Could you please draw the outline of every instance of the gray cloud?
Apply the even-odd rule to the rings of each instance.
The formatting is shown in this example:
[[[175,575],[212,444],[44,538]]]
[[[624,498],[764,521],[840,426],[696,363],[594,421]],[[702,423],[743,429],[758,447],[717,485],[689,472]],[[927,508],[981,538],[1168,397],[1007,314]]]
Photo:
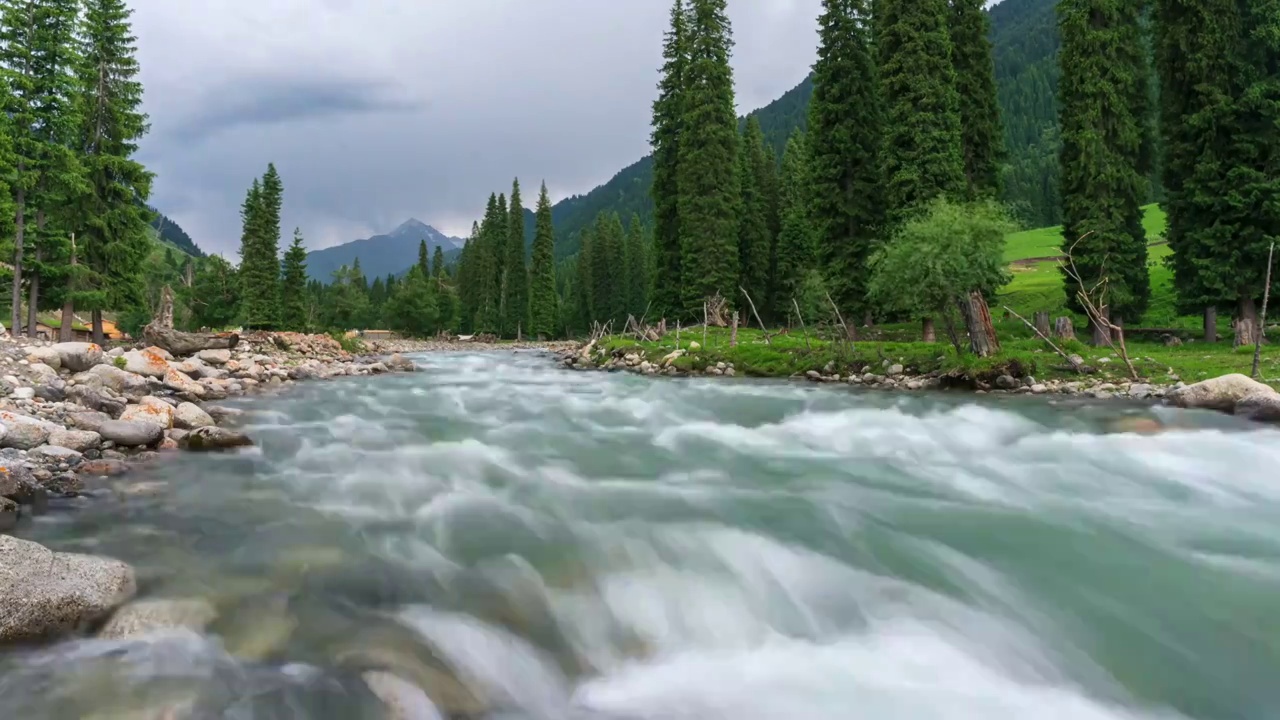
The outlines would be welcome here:
[[[322,247],[389,230],[411,215],[452,234],[464,234],[492,191],[506,189],[518,175],[530,204],[542,179],[556,198],[587,191],[648,151],[648,126],[669,2],[656,0],[438,0],[410,3],[399,0],[226,0],[220,3],[175,3],[170,0],[132,0],[151,129],[140,156],[157,175],[153,203],[175,219],[206,249],[234,257],[239,235],[238,207],[251,180],[274,161],[285,180],[285,230],[300,225],[311,247]],[[740,112],[761,106],[801,81],[813,59],[820,0],[741,0],[729,3],[736,41],[734,64]]]

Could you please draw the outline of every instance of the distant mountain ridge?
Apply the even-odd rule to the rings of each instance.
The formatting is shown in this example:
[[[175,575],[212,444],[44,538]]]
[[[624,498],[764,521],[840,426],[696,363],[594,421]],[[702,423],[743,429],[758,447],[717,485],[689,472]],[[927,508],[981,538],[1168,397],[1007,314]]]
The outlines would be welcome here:
[[[398,275],[417,261],[420,242],[426,241],[430,254],[439,246],[448,258],[456,256],[466,242],[462,239],[446,235],[416,218],[410,218],[388,233],[356,240],[339,245],[309,252],[307,256],[308,275],[313,279],[326,283],[332,280],[333,273],[344,265],[351,266],[358,257],[365,278],[384,277],[388,275]]]

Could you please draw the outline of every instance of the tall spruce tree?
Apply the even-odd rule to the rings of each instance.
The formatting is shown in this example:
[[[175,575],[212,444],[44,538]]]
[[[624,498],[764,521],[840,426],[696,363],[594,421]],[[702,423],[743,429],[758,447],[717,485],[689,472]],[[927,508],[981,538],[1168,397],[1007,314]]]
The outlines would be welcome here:
[[[678,207],[681,244],[681,281],[686,315],[701,307],[705,298],[718,294],[731,301],[737,297],[736,287],[738,279],[737,225],[739,204],[738,195],[737,121],[735,111],[732,69],[729,60],[733,40],[724,0],[690,0],[688,19],[688,63],[684,73],[683,110],[678,153]]]
[[[534,337],[547,338],[557,335],[557,302],[554,251],[554,231],[549,196],[544,182],[541,187],[535,214],[535,234],[532,249],[532,265],[530,275],[530,309],[531,319],[530,332]]]
[[[307,254],[300,229],[295,228],[292,243],[284,255],[280,288],[281,306],[281,324],[286,330],[303,331],[307,329],[307,312],[306,291],[307,279],[306,258]]]
[[[418,252],[418,267],[424,275],[430,275],[430,267],[429,263],[430,257],[428,253],[428,247],[424,238],[420,242]]]
[[[601,212],[597,217],[593,232],[590,273],[592,285],[593,319],[602,323],[614,322],[616,329],[625,317],[625,309],[627,289],[623,275],[623,253],[624,235],[620,219],[616,212]]]
[[[680,143],[684,118],[686,74],[689,60],[687,12],[683,0],[673,0],[670,27],[665,36],[663,51],[664,61],[658,96],[653,105],[651,142],[653,147],[654,165],[651,191],[654,207],[656,269],[653,286],[654,316],[677,318],[684,314],[681,279],[682,248],[679,209],[679,174]]]
[[[738,237],[739,274],[738,283],[751,297],[762,297],[767,290],[770,251],[772,244],[769,223],[769,212],[766,183],[766,165],[769,161],[766,156],[765,143],[758,119],[754,114],[748,117],[739,150],[740,210]],[[734,298],[740,294],[735,287]]]
[[[525,257],[525,241],[524,208],[521,200],[519,183],[517,178],[513,183],[508,212],[507,234],[503,249],[505,256],[503,286],[503,333],[508,336],[514,336],[518,333],[530,332],[529,309],[529,280]]]
[[[645,317],[649,301],[649,290],[651,285],[650,270],[649,244],[646,240],[646,234],[638,214],[633,213],[628,224],[625,254],[627,297],[627,313],[635,316],[638,321]],[[767,254],[767,244],[764,249]]]
[[[476,331],[483,333],[498,333],[500,318],[501,286],[500,282],[502,250],[507,230],[507,223],[505,194],[495,197],[491,196],[491,201],[480,227],[479,258],[479,279],[480,285],[478,293],[479,305],[477,310]]]
[[[815,236],[810,216],[810,198],[812,193],[808,165],[808,152],[806,138],[798,132],[788,140],[783,156],[780,183],[780,202],[781,229],[776,241],[774,262],[776,269],[772,293],[767,312],[776,319],[787,316],[807,273],[816,266]]]
[[[881,154],[884,169],[886,213],[890,226],[896,226],[938,196],[963,196],[965,187],[960,113],[949,28],[947,0],[879,0],[880,18],[876,21],[880,84],[884,108]]]
[[[1061,0],[1058,9],[1062,45],[1059,58],[1062,74],[1059,88],[1062,132],[1061,181],[1064,220],[1063,251],[1071,254],[1082,281],[1089,290],[1106,277],[1106,302],[1113,318],[1138,319],[1148,306],[1149,288],[1146,241],[1140,205],[1146,182],[1141,168],[1144,134],[1140,115],[1150,89],[1141,86],[1146,62],[1138,3],[1127,0]],[[1064,268],[1065,289],[1071,308],[1081,310],[1077,297],[1080,286]],[[1094,327],[1095,341],[1105,340],[1106,330]]]
[[[148,130],[147,116],[141,111],[142,89],[130,20],[132,13],[123,0],[87,0],[79,32],[80,49],[77,65],[78,146],[86,182],[73,212],[78,229],[62,316],[63,339],[69,340],[76,303],[91,310],[94,342],[104,342],[103,311],[140,305],[144,264],[151,245],[148,238],[149,213],[143,203],[149,196],[153,175],[134,159],[139,141]]]
[[[969,198],[994,198],[1000,193],[999,172],[1004,153],[1003,136],[991,43],[989,39],[989,20],[985,10],[986,0],[950,0],[950,27],[952,43],[952,63],[955,69],[956,84],[959,100],[964,171]]]
[[[79,0],[33,0],[0,4],[0,71],[10,91],[3,96],[8,105],[0,110],[8,119],[6,126],[11,130],[15,164],[11,183],[15,205],[12,312],[11,318],[15,335],[22,323],[21,306],[24,271],[30,293],[27,323],[28,335],[36,336],[35,317],[39,305],[42,275],[53,280],[64,261],[70,244],[65,226],[67,207],[84,185],[74,148],[78,126],[74,72],[77,48],[74,39]]]
[[[273,163],[269,164],[267,171],[260,180],[255,179],[242,210],[242,218],[244,226],[240,251],[241,261],[238,277],[241,287],[241,318],[246,328],[271,328],[278,322],[280,266],[278,248],[280,213],[283,195],[282,183]]]
[[[446,271],[443,250],[441,246],[437,245],[433,253],[431,269],[432,275],[439,278],[444,278]]]
[[[830,293],[844,312],[863,310],[869,276],[866,264],[883,226],[883,187],[880,160],[881,120],[870,12],[866,0],[824,0],[819,26],[820,44],[814,70],[814,91],[808,110],[809,164],[813,194],[812,221]]]

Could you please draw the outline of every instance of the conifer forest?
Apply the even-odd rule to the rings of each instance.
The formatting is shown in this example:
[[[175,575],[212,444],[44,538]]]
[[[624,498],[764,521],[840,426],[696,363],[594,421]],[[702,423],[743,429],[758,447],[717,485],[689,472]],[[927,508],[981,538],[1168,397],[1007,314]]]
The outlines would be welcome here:
[[[367,278],[357,260],[324,279],[308,275],[306,241],[299,229],[282,241],[281,212],[288,172],[263,159],[263,173],[246,184],[238,259],[208,256],[148,203],[154,176],[135,157],[149,128],[126,0],[0,0],[0,246],[12,330],[34,333],[38,313],[58,313],[64,340],[82,315],[101,340],[105,313],[127,329],[146,323],[164,286],[172,289],[182,327],[339,331],[377,326],[420,338],[443,332],[529,338],[581,337],[604,325],[620,330],[629,320],[697,323],[711,298],[742,315],[744,323],[783,327],[834,310],[851,329],[889,322],[919,323],[925,339],[973,292],[991,299],[1009,279],[1001,257],[1006,232],[1059,224],[1064,304],[1082,313],[1082,291],[1107,287],[1106,315],[1115,323],[1138,322],[1152,305],[1152,263],[1169,268],[1178,313],[1203,316],[1207,333],[1220,312],[1232,319],[1242,342],[1255,334],[1272,244],[1280,237],[1280,0],[1006,0],[988,9],[984,0],[822,0],[812,72],[796,89],[766,108],[738,117],[732,63],[734,44],[726,0],[673,0],[652,104],[651,155],[615,176],[600,192],[551,202],[545,183],[495,187],[460,253],[429,252],[424,240],[416,262],[397,274]],[[1142,209],[1156,202],[1167,216],[1168,255],[1152,260]]]

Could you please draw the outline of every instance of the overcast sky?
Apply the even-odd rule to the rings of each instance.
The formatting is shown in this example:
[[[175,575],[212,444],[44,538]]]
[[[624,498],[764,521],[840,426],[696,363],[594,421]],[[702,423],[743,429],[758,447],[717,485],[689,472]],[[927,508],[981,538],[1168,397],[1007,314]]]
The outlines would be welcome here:
[[[238,207],[250,182],[274,160],[285,182],[284,233],[299,225],[312,249],[388,231],[412,215],[450,234],[465,235],[491,191],[505,190],[518,175],[530,208],[544,178],[554,199],[590,190],[648,151],[648,126],[670,1],[661,0],[224,0],[203,3],[169,0],[131,0],[151,128],[140,157],[157,176],[152,203],[181,224],[202,248],[234,258],[239,239]],[[730,0],[736,44],[733,62],[740,114],[765,104],[801,81],[814,59],[819,0]]]

